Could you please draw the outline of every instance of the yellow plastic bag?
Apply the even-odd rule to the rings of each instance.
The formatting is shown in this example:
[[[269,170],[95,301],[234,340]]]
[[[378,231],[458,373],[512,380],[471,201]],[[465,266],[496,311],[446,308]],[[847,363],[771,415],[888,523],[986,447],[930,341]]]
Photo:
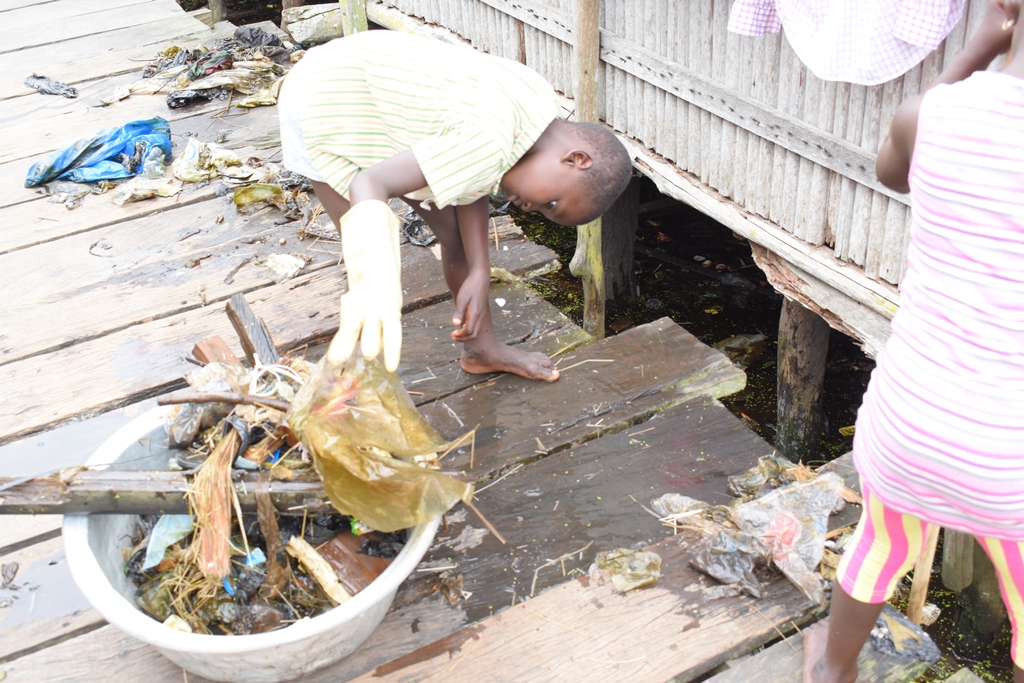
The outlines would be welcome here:
[[[448,444],[419,414],[397,376],[387,372],[378,360],[367,362],[356,352],[345,364],[333,364],[321,359],[313,374],[296,396],[287,417],[288,424],[312,456],[332,505],[340,512],[354,517],[376,530],[390,532],[411,527],[434,519],[448,510],[459,500],[470,500],[474,485],[403,459],[433,454],[444,449]]]

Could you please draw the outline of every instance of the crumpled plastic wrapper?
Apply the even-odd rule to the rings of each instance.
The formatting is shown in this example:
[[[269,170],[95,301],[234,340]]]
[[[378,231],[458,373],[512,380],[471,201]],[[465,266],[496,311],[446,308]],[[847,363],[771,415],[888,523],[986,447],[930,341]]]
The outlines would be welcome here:
[[[829,515],[842,509],[845,504],[841,496],[844,486],[842,479],[837,474],[829,472],[805,483],[795,483],[737,507],[732,516],[732,520],[740,530],[757,539],[768,552],[773,563],[811,600],[820,604],[824,602],[824,591],[818,574],[814,571],[822,559]]]
[[[166,428],[169,439],[169,445],[174,448],[186,448],[192,444],[200,430],[212,427],[231,412],[234,406],[223,403],[186,403],[174,406],[168,412]],[[217,362],[212,362],[188,374],[185,379],[195,391],[205,393],[244,393],[249,384],[248,371],[242,366]]]
[[[391,532],[421,524],[437,518],[459,501],[471,499],[473,486],[438,471],[419,466],[404,458],[434,454],[446,447],[447,443],[419,414],[396,374],[387,372],[380,360],[366,362],[358,352],[342,365],[323,359],[297,395],[287,416],[288,425],[311,455],[332,504],[340,513],[354,517],[375,530]]]
[[[599,553],[595,559],[595,565],[597,569],[607,572],[611,579],[613,587],[618,593],[624,593],[635,589],[653,585],[658,581],[661,575],[661,557],[656,553],[649,551],[620,548],[615,550]]]
[[[825,473],[807,481],[791,483],[733,508],[713,507],[677,494],[667,494],[651,503],[666,522],[695,526],[703,531],[692,562],[694,567],[724,583],[737,586],[754,597],[760,597],[760,586],[754,571],[758,565],[774,564],[812,601],[822,604],[825,599],[821,576],[815,571],[824,556],[828,517],[844,508],[842,479],[834,473]],[[774,464],[762,457],[762,466],[773,472]]]
[[[175,159],[171,166],[172,173],[178,179],[188,182],[198,182],[217,177],[225,167],[241,166],[242,162],[236,153],[212,142],[200,142],[194,139],[189,139],[187,148]]]

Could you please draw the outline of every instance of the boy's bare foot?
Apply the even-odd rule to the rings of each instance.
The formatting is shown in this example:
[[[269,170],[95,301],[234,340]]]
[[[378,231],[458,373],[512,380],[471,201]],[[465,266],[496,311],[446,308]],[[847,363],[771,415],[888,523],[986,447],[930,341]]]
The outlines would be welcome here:
[[[829,626],[828,619],[823,619],[803,630],[803,649],[804,653],[803,672],[803,683],[854,683],[858,673],[854,670],[851,676],[838,676],[829,671],[825,658]]]
[[[542,353],[522,351],[506,345],[501,344],[481,349],[472,349],[467,342],[461,358],[461,367],[469,374],[485,374],[495,372],[507,372],[527,378],[552,382],[558,379],[559,373],[548,356]]]

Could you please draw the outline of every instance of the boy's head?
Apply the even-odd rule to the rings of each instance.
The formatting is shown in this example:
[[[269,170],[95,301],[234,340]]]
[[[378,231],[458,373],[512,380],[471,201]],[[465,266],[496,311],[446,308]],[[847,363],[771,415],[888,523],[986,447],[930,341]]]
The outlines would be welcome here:
[[[556,223],[573,226],[591,221],[604,214],[627,186],[632,170],[631,159],[622,144],[610,130],[597,124],[568,122],[557,120],[552,122],[535,144],[503,177],[501,185],[510,200],[527,211],[537,211]]]

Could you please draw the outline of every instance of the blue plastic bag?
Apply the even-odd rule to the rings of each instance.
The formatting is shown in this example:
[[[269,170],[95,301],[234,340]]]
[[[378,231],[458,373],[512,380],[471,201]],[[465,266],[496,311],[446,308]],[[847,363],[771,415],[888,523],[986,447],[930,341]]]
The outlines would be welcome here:
[[[24,187],[33,187],[57,179],[86,183],[130,177],[142,171],[144,165],[140,162],[134,170],[129,170],[120,160],[123,156],[144,159],[153,146],[162,150],[165,158],[170,158],[171,153],[170,130],[168,122],[159,116],[151,119],[133,121],[122,126],[104,129],[91,138],[84,138],[65,148],[54,152],[30,167]]]

